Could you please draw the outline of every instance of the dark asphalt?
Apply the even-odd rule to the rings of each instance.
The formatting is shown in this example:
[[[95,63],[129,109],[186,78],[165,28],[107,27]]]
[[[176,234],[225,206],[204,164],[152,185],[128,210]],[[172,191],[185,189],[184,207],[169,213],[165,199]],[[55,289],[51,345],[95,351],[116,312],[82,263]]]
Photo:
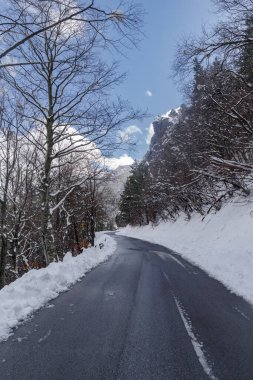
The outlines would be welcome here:
[[[151,379],[182,380],[222,379],[227,380],[253,380],[253,308],[241,298],[230,293],[225,287],[202,271],[162,246],[154,245],[140,240],[116,236],[118,244],[117,253],[107,262],[93,270],[69,291],[62,294],[49,305],[35,314],[33,318],[18,328],[8,341],[0,344],[0,380],[65,380],[110,379],[147,380]]]

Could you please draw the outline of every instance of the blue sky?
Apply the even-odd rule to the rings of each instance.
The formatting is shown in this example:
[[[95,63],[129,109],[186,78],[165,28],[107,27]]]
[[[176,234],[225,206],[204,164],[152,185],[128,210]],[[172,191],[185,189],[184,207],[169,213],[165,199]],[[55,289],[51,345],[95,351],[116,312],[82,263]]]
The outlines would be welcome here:
[[[203,24],[208,25],[214,22],[217,16],[214,13],[214,7],[210,0],[138,0],[147,13],[145,19],[144,32],[145,36],[139,45],[139,50],[132,49],[127,52],[127,58],[121,58],[121,69],[127,72],[127,80],[117,89],[117,93],[125,99],[129,100],[133,106],[143,109],[147,109],[153,116],[142,122],[134,123],[143,132],[135,135],[138,140],[135,152],[128,152],[131,156],[138,159],[142,157],[148,148],[146,141],[147,129],[149,125],[156,116],[163,114],[172,108],[178,107],[183,102],[183,98],[176,85],[170,77],[172,73],[171,68],[175,53],[177,42],[184,37],[191,35],[199,35]],[[150,91],[149,96],[148,95],[146,91]]]

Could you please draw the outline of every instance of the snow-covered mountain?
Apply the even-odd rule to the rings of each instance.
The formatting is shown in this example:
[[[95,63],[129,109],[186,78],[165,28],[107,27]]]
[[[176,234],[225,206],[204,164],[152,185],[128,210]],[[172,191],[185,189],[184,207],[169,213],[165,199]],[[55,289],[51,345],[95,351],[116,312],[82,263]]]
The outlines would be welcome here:
[[[181,108],[176,108],[178,109],[173,109],[167,112],[167,113],[156,118],[153,123],[154,133],[153,138],[152,136],[150,147],[152,148],[157,142],[161,142],[162,139],[168,137],[170,131],[178,121],[178,120],[180,113]]]
[[[111,172],[111,179],[109,183],[108,184],[108,188],[111,192],[114,197],[118,199],[119,199],[124,189],[124,186],[130,174],[131,170],[131,166],[129,165],[123,165],[125,166],[120,166]]]
[[[155,119],[152,124],[152,137],[150,141],[150,146],[148,151],[145,156],[145,158],[147,161],[151,160],[154,155],[155,155],[157,150],[159,150],[161,146],[165,144],[169,138],[172,130],[177,123],[181,112],[181,107],[174,109],[172,109],[166,113],[156,118]]]

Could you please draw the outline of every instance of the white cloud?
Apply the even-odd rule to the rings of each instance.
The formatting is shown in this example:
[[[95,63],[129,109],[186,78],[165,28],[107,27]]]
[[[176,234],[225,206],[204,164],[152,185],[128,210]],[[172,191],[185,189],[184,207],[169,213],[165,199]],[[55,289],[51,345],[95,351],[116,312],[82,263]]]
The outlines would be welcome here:
[[[105,159],[105,165],[109,168],[113,170],[117,169],[120,166],[131,165],[134,163],[134,159],[130,156],[126,154],[125,154],[118,158],[109,158]]]
[[[153,138],[154,132],[154,128],[152,122],[148,128],[147,127],[148,132],[146,138],[146,143],[149,145],[151,141],[152,136]]]
[[[153,95],[153,94],[150,90],[146,90],[145,95],[149,97],[152,97]]]
[[[140,128],[135,125],[131,125],[121,131],[119,131],[119,135],[122,141],[127,142],[131,136],[132,136],[139,133],[142,134],[142,132]]]

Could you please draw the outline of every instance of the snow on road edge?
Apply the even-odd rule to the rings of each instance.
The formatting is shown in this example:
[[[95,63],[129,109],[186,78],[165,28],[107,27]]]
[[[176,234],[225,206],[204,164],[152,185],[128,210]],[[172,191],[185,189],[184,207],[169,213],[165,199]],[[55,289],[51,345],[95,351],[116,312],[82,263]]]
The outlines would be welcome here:
[[[180,215],[176,221],[161,222],[158,226],[154,227],[150,225],[143,227],[132,227],[128,226],[120,230],[119,234],[127,236],[142,239],[154,243],[162,245],[173,250],[189,261],[203,269],[210,275],[223,283],[229,289],[233,292],[244,297],[244,298],[253,304],[253,283],[252,279],[253,267],[253,204],[252,199],[238,198],[223,206],[221,210],[215,214],[209,214],[202,222],[202,216],[198,214],[193,214],[191,220],[187,221],[184,215]]]
[[[71,253],[67,253],[64,258],[63,262],[52,263],[46,268],[37,270],[33,269],[9,285],[6,285],[0,292],[0,303],[1,307],[0,318],[0,341],[6,340],[11,334],[12,329],[49,301],[57,297],[62,292],[68,290],[70,286],[74,284],[83,277],[86,273],[99,264],[107,260],[116,250],[116,242],[112,237],[99,233],[95,243],[96,247],[84,249],[82,253],[76,257],[72,257]]]

